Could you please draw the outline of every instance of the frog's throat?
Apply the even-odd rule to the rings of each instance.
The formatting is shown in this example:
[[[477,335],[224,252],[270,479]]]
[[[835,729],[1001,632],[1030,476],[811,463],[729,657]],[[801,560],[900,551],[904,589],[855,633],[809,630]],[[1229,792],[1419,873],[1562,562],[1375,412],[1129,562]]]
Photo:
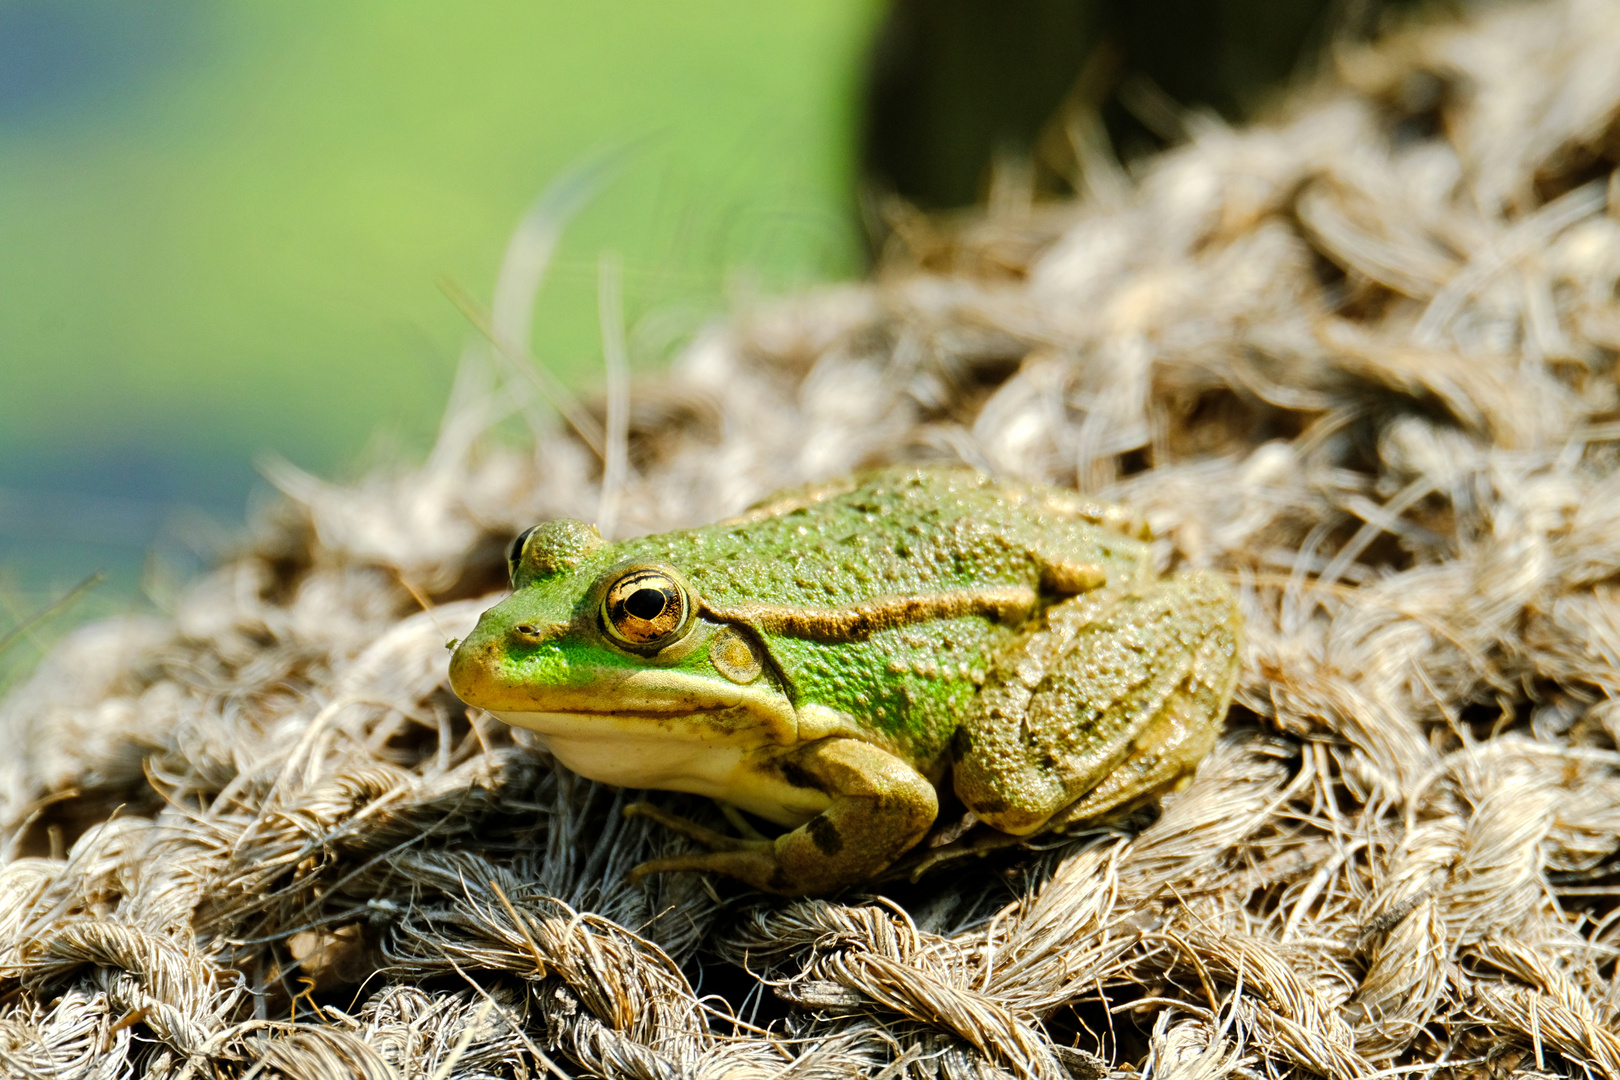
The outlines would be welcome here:
[[[1011,624],[1021,623],[1035,611],[1039,600],[1035,588],[1014,585],[943,591],[931,594],[888,596],[857,605],[840,608],[820,608],[747,602],[720,608],[703,602],[704,614],[717,621],[750,626],[766,634],[828,642],[838,642],[863,639],[880,631],[941,619],[976,616]]]
[[[496,713],[502,721],[538,732],[538,741],[563,765],[583,777],[622,787],[683,791],[728,802],[783,826],[795,827],[827,808],[830,799],[820,789],[787,783],[778,771],[761,767],[762,753],[768,757],[770,749],[760,746],[760,733],[746,728],[725,732],[700,716],[651,718],[640,715],[560,713]]]

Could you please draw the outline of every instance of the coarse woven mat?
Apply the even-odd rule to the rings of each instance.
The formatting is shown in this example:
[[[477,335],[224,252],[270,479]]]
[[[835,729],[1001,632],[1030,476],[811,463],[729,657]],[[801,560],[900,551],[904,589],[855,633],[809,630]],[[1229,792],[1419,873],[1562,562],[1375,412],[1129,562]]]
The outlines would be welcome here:
[[[1131,1070],[1160,1077],[1551,1074],[1619,1080],[1620,684],[1620,3],[1567,0],[1416,30],[1338,56],[1333,82],[1298,93],[1274,122],[1242,131],[1192,116],[1182,145],[1126,175],[1077,121],[1082,198],[1035,205],[1008,180],[981,214],[947,221],[902,216],[877,279],[762,306],[700,335],[667,376],[560,425],[511,347],[468,359],[432,455],[340,487],[280,467],[285,502],[228,563],[184,592],[167,615],[99,622],[67,638],[0,708],[6,751],[0,766],[0,1073],[27,1077],[672,1076],[1091,1077]],[[560,514],[613,522],[618,535],[712,521],[778,488],[882,462],[941,460],[1077,487],[1134,505],[1155,525],[1165,561],[1219,568],[1240,588],[1248,622],[1244,676],[1225,736],[1192,783],[1143,832],[1095,831],[830,901],[769,898],[688,873],[627,887],[626,868],[687,843],[619,811],[633,795],[574,778],[498,722],[466,711],[445,688],[445,646],[500,594],[503,544],[522,526]],[[536,279],[548,223],[537,218],[515,243],[490,329],[497,340],[524,340],[511,298]],[[676,811],[722,820],[704,800],[653,794]],[[517,416],[524,440],[491,436]]]

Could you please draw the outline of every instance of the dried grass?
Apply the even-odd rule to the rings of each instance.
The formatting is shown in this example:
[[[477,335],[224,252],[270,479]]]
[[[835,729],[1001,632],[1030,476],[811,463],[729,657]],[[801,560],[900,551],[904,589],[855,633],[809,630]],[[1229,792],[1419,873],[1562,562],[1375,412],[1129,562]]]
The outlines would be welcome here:
[[[1620,1079],[1620,905],[1620,367],[1620,4],[1570,0],[1490,11],[1468,26],[1432,26],[1339,58],[1339,82],[1301,94],[1275,123],[1238,132],[1195,118],[1189,143],[1126,177],[1081,139],[1083,200],[1036,206],[1004,186],[987,213],[950,223],[903,217],[877,280],[780,302],[716,327],[688,349],[670,377],[577,422],[595,435],[627,426],[630,456],[603,492],[599,458],[551,421],[515,354],[468,362],[432,456],[341,488],[280,469],[288,500],[239,555],[186,593],[167,617],[104,622],[79,631],[0,707],[9,752],[0,764],[0,1073],[29,1077],[629,1076],[1099,1077],[1112,1066],[1179,1080],[1268,1075],[1472,1077],[1547,1074]],[[1193,784],[1146,831],[1057,841],[836,902],[767,900],[682,874],[627,888],[624,869],[684,842],[618,813],[628,795],[577,779],[446,692],[444,648],[498,592],[503,541],[532,520],[615,507],[622,534],[713,520],[778,487],[885,461],[935,458],[1088,489],[1139,507],[1165,539],[1164,558],[1222,569],[1239,585],[1251,627],[1243,683],[1226,735]],[[531,420],[521,447],[489,434],[513,410]],[[653,796],[689,814],[715,814],[698,800]]]

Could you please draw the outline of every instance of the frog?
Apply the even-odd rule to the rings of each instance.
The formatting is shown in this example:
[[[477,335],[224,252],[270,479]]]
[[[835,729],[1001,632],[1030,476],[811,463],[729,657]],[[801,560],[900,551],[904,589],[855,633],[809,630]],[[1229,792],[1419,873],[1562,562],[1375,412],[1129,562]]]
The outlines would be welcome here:
[[[924,842],[946,803],[1011,842],[1112,817],[1186,786],[1223,726],[1240,670],[1242,611],[1231,585],[1210,569],[1160,569],[1163,553],[1138,514],[1065,489],[997,478],[967,467],[924,466],[881,469],[787,491],[711,525],[610,542],[588,523],[564,517],[522,531],[506,551],[511,589],[454,647],[448,680],[461,700],[533,735],[557,761],[581,776],[621,787],[685,792],[716,799],[742,835],[730,835],[645,802],[626,808],[696,841],[696,850],[641,863],[630,877],[677,871],[712,871],[785,896],[823,896],[874,880]],[[754,828],[738,810],[781,828],[775,837]]]

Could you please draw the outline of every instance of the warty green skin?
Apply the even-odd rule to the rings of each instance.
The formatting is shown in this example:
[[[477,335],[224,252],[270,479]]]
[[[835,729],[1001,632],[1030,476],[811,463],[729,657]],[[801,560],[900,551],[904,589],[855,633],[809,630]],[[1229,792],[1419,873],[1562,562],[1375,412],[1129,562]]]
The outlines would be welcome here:
[[[746,514],[714,525],[608,544],[578,522],[552,523],[531,535],[514,567],[514,594],[486,613],[452,658],[452,685],[468,703],[538,731],[563,761],[597,780],[709,794],[796,829],[774,842],[723,839],[675,818],[666,822],[717,849],[643,869],[715,869],[785,894],[829,892],[879,872],[920,838],[937,812],[934,791],[955,771],[955,790],[985,821],[1012,834],[1033,832],[1070,804],[1096,802],[1095,813],[1171,787],[1188,773],[1217,731],[1235,679],[1238,619],[1229,589],[1208,574],[1160,581],[1152,572],[1145,533],[1126,512],[1063,491],[996,481],[967,470],[889,470],[779,496]],[[673,569],[687,584],[695,616],[677,640],[646,648],[627,646],[605,630],[602,596],[626,569]],[[743,636],[759,664],[753,678],[715,661],[727,634]]]

